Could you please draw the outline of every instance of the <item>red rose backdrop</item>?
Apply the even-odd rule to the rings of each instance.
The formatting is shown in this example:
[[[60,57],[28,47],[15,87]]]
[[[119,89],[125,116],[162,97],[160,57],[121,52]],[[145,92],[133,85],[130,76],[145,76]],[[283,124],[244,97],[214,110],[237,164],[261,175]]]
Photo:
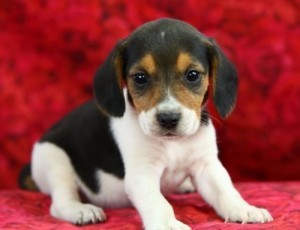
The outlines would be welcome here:
[[[47,0],[42,1],[0,0],[0,178],[0,188],[16,188],[18,174],[23,165],[29,161],[31,146],[48,127],[73,108],[92,96],[91,86],[93,74],[117,41],[125,37],[138,26],[145,22],[162,17],[172,17],[187,21],[209,36],[214,37],[238,69],[240,80],[239,95],[235,111],[227,120],[223,121],[212,111],[218,132],[218,141],[220,149],[220,157],[235,181],[248,180],[300,180],[300,174],[300,93],[300,0],[263,0],[243,1],[233,0],[221,1],[217,0],[203,1],[194,0],[174,1],[149,0],[145,3],[137,0],[76,1],[72,0],[53,1]]]

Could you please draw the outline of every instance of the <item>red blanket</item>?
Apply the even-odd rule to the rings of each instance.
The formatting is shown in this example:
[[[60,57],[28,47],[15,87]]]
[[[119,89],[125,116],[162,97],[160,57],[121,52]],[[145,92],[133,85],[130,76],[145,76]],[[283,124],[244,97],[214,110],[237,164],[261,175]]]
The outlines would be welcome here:
[[[287,182],[283,183],[242,183],[236,184],[237,188],[249,203],[266,208],[270,211],[275,221],[264,224],[250,224],[224,223],[208,205],[203,201],[199,195],[195,193],[182,195],[172,195],[168,198],[174,208],[177,218],[189,225],[194,229],[272,229],[291,230],[300,228],[300,182]],[[113,210],[105,210],[108,217],[107,222],[88,226],[80,227],[52,218],[49,214],[49,207],[51,201],[49,197],[39,193],[16,190],[0,191],[0,229],[65,229],[69,230],[78,229],[85,229],[89,230],[98,229],[131,229],[142,229],[141,221],[137,212],[134,208],[130,208]]]

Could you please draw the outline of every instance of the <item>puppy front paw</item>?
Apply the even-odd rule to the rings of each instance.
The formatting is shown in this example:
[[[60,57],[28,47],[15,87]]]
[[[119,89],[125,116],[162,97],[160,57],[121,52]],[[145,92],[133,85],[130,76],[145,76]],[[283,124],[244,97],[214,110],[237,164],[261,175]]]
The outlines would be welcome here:
[[[242,224],[247,223],[263,223],[272,221],[273,219],[269,212],[266,209],[260,208],[250,205],[243,200],[234,201],[230,202],[228,201],[224,202],[218,212],[225,220],[225,222],[241,222]]]
[[[174,219],[167,221],[167,222],[155,224],[151,224],[151,226],[146,226],[145,229],[148,230],[188,230],[192,229],[190,227],[175,219]]]
[[[51,215],[59,219],[65,220],[77,225],[82,225],[95,223],[105,221],[106,217],[104,211],[99,207],[89,204],[85,204],[78,202],[69,202],[69,203],[61,205],[61,204],[56,206],[55,204],[51,204]]]

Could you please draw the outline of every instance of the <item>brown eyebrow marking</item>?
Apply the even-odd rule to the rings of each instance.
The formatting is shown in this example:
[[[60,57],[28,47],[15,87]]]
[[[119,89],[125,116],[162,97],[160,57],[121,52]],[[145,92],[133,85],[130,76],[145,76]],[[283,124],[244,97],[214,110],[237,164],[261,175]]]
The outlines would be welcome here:
[[[133,82],[133,78],[129,78],[128,81],[128,90],[130,95],[132,99],[132,103],[138,113],[139,113],[143,111],[147,111],[156,106],[160,100],[164,92],[163,88],[158,86],[154,88],[149,89],[146,93],[141,95],[137,92]],[[136,72],[141,71],[146,71],[149,76],[151,77],[155,76],[158,70],[158,68],[154,58],[152,54],[148,53],[142,57],[139,61],[137,61],[129,71],[129,75],[135,74]]]
[[[198,70],[199,71],[204,73],[205,71],[201,63],[197,62],[195,62],[193,57],[189,54],[186,52],[180,52],[177,58],[176,67],[179,72],[185,72],[188,68],[192,67]]]
[[[139,70],[143,70],[147,72],[149,75],[153,75],[157,72],[157,68],[154,57],[150,54],[149,53],[147,54],[141,58],[142,59],[138,62],[131,68],[130,73],[132,73]]]

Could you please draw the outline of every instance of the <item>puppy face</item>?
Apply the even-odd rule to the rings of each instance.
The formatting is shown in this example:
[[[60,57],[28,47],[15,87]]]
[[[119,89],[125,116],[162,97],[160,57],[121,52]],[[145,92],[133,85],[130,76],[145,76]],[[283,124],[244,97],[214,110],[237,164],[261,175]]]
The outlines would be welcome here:
[[[163,19],[146,24],[138,29],[129,37],[118,45],[96,75],[95,80],[95,94],[99,106],[110,115],[122,116],[125,110],[122,92],[122,87],[126,86],[129,103],[134,109],[141,128],[145,134],[149,135],[169,138],[192,135],[199,129],[201,121],[201,109],[206,99],[209,83],[213,85],[216,108],[220,108],[220,114],[226,116],[232,108],[235,100],[236,80],[234,69],[227,59],[211,41],[191,26],[181,21],[169,19]],[[225,73],[220,81],[218,76],[223,67]],[[227,77],[228,73],[234,77]],[[109,83],[108,76],[112,76]],[[231,82],[229,87],[227,81]],[[114,95],[110,96],[113,91]]]
[[[200,60],[197,56],[181,47],[181,49],[174,50],[169,50],[163,56],[155,53],[152,49],[140,55],[130,58],[134,59],[128,67],[126,82],[128,89],[128,97],[132,106],[135,108],[141,128],[146,134],[151,135],[171,138],[170,137],[191,135],[197,131],[199,127],[201,118],[201,106],[208,88],[208,74],[207,63]],[[162,40],[167,38],[161,36]]]

